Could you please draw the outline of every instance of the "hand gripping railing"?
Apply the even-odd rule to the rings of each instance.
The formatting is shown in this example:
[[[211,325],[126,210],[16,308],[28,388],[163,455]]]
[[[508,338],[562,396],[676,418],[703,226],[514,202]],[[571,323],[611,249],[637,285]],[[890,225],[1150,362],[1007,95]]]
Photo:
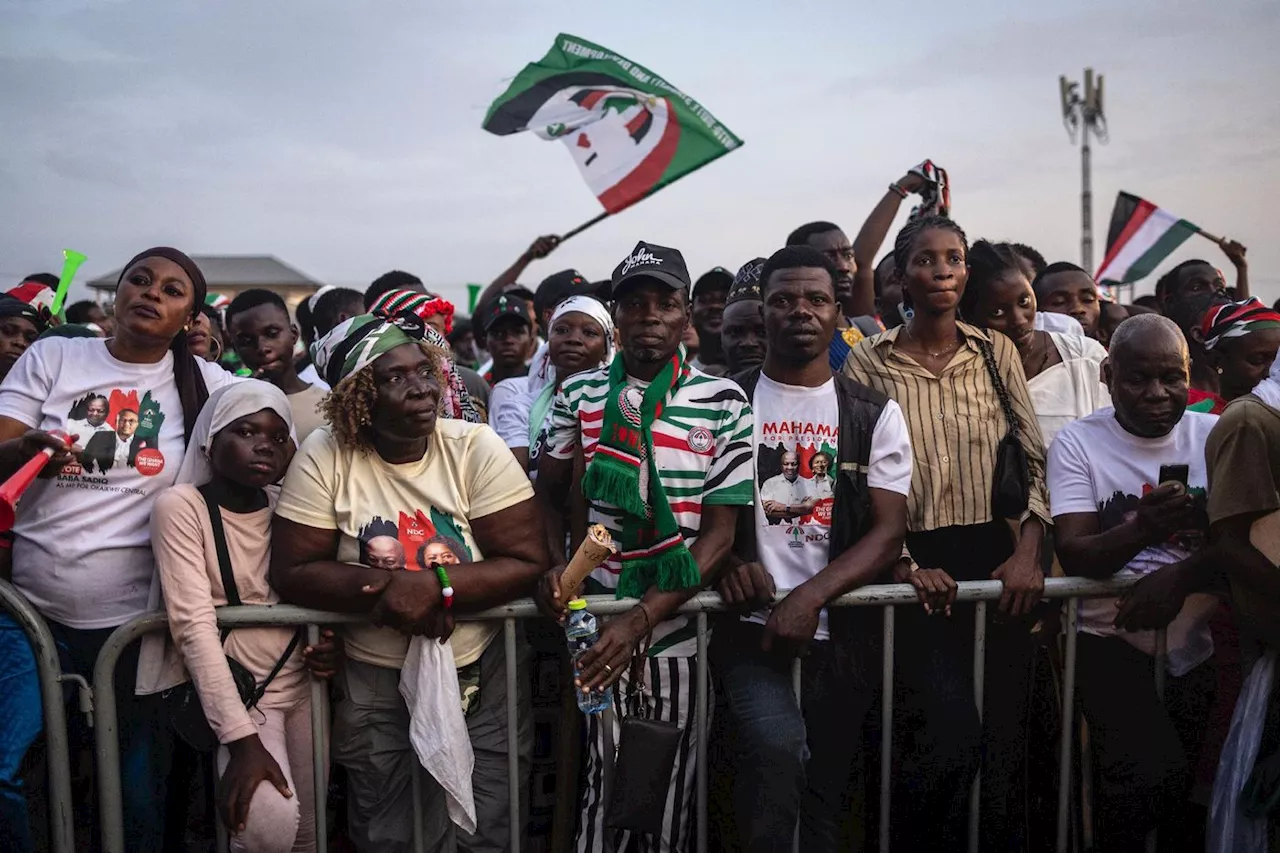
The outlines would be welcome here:
[[[96,740],[101,821],[104,853],[124,853],[116,707],[112,674],[122,651],[146,632],[163,629],[168,621],[162,613],[137,618],[118,629],[103,646],[94,671]],[[1062,738],[1060,746],[1056,851],[1067,853],[1078,608],[1080,598],[1114,597],[1133,584],[1134,579],[1095,581],[1077,578],[1052,578],[1045,581],[1045,598],[1068,599],[1064,670]],[[831,606],[884,606],[880,822],[880,851],[887,853],[889,846],[895,607],[919,605],[914,587],[906,584],[868,586],[838,598]],[[707,829],[708,613],[726,610],[723,600],[713,592],[701,592],[683,606],[681,612],[697,614],[697,786],[697,853],[707,853]],[[516,620],[538,615],[533,602],[522,600],[461,618],[468,620],[503,620],[506,655],[511,851],[519,853],[520,811],[516,726]],[[219,608],[218,619],[220,627],[309,625],[309,642],[318,642],[318,626],[363,622],[365,617],[284,606]],[[1001,596],[1002,586],[998,581],[959,582],[956,602],[975,602],[974,675],[975,702],[981,714],[984,676],[986,605]],[[312,704],[318,851],[325,852],[324,758],[327,754],[328,724],[324,685],[313,681]],[[605,597],[589,597],[589,610],[598,615],[620,614],[632,608],[636,602]],[[969,850],[977,853],[980,780],[975,780],[970,803]],[[1163,683],[1163,635],[1160,631],[1156,675]],[[415,850],[423,850],[421,820],[415,820]],[[794,663],[793,678],[798,686],[801,661]]]

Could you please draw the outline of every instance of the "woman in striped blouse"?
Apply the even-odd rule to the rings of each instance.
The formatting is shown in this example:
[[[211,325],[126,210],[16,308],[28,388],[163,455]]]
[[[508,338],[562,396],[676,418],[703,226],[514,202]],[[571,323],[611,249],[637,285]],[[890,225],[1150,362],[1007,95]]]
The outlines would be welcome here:
[[[906,415],[916,462],[908,504],[907,552],[894,573],[897,580],[915,585],[924,608],[899,614],[896,670],[904,701],[898,731],[912,733],[904,747],[894,822],[897,848],[916,850],[963,850],[968,792],[984,753],[981,850],[1019,849],[1006,816],[1023,811],[1012,800],[1021,789],[1017,773],[1024,737],[1031,612],[1044,591],[1039,552],[1049,515],[1044,482],[1044,448],[1015,346],[1003,335],[992,335],[958,320],[957,311],[968,277],[967,244],[963,231],[947,218],[927,217],[908,224],[897,238],[893,254],[910,316],[905,325],[861,342],[850,352],[844,374],[895,399]],[[957,581],[993,579],[1003,580],[1005,589],[987,630],[984,717],[980,720],[974,700],[972,620],[952,613]],[[991,506],[998,445],[1008,430],[1002,394],[1017,421],[1029,468],[1029,506],[1018,519],[999,518]],[[1001,381],[997,387],[988,364],[988,354]]]

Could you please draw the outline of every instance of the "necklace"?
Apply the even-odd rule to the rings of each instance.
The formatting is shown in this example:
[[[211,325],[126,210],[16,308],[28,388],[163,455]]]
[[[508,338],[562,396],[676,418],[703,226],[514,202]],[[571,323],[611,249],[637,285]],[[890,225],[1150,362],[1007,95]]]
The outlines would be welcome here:
[[[947,346],[937,351],[932,351],[917,337],[912,333],[909,325],[905,327],[906,334],[921,345],[926,355],[932,358],[939,358],[952,352],[959,346],[960,342],[958,339],[954,340]]]

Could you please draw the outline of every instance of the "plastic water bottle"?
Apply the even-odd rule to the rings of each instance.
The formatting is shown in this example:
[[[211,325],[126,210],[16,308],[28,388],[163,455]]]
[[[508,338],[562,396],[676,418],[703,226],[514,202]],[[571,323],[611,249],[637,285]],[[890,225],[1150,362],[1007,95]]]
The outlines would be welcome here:
[[[587,602],[579,597],[568,601],[569,614],[565,628],[571,657],[573,661],[575,678],[579,675],[578,661],[584,653],[594,645],[599,637],[596,618],[586,608]],[[611,707],[612,699],[611,691],[585,693],[575,685],[575,694],[579,709],[585,714],[599,714]]]

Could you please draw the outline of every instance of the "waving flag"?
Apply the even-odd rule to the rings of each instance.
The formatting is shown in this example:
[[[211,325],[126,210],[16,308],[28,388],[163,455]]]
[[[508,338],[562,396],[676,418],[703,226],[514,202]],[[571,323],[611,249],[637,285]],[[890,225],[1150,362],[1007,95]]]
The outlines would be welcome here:
[[[602,47],[570,35],[560,34],[552,48],[540,61],[527,65],[489,109],[482,127],[497,136],[531,131],[545,140],[561,140],[607,213],[615,213],[742,145],[742,141],[696,101],[650,70]]]
[[[1145,200],[1126,192],[1120,192],[1114,208],[1109,229],[1106,256],[1095,278],[1099,286],[1108,286],[1138,281],[1150,273],[1170,254],[1191,236],[1202,231],[1197,226]]]

